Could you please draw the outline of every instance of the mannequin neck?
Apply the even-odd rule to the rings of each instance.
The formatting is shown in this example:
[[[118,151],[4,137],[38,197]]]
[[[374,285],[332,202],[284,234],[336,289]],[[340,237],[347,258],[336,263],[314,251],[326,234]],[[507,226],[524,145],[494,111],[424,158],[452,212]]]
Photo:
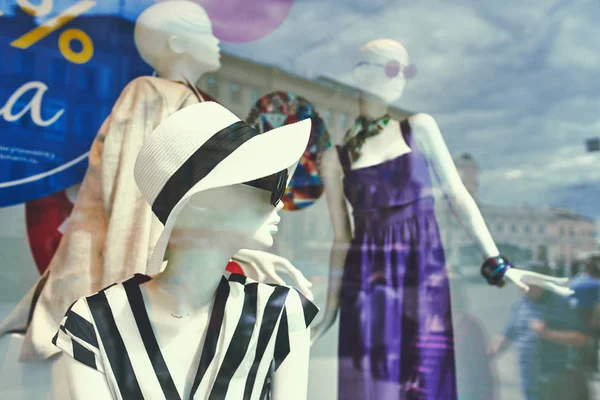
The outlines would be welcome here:
[[[212,243],[199,246],[175,246],[170,242],[167,254],[168,262],[165,270],[153,279],[153,285],[163,293],[165,302],[174,313],[181,315],[192,313],[210,305],[231,256],[240,250],[235,244],[220,243],[218,244]]]
[[[158,62],[154,69],[159,77],[162,78],[174,81],[185,82],[187,77],[190,82],[194,84],[206,73],[210,72],[208,67],[201,63],[197,63],[192,62],[187,55],[176,57],[166,57]]]
[[[369,119],[376,119],[388,113],[388,107],[384,100],[374,95],[365,92],[361,92],[359,96],[359,111],[360,115]]]

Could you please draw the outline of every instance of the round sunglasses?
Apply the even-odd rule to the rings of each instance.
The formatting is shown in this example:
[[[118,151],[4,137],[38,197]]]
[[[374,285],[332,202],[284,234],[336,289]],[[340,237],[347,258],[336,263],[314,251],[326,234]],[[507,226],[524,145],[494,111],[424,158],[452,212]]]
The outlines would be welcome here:
[[[405,79],[409,79],[413,78],[416,74],[416,68],[414,64],[410,64],[405,66],[396,60],[391,60],[384,64],[377,63],[373,63],[366,61],[361,61],[354,66],[357,67],[364,65],[371,65],[378,66],[384,68],[385,74],[390,78],[396,78],[401,73]]]

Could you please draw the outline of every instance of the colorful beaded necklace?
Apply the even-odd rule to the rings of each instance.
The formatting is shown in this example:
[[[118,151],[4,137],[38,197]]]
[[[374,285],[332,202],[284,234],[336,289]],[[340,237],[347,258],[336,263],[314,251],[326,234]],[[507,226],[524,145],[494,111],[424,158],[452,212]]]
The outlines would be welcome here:
[[[355,121],[354,125],[347,131],[344,137],[344,147],[348,152],[351,161],[354,162],[360,157],[362,147],[368,138],[375,136],[382,132],[384,128],[388,125],[391,120],[391,116],[388,113],[383,116],[374,120],[370,120],[363,116],[359,116]]]

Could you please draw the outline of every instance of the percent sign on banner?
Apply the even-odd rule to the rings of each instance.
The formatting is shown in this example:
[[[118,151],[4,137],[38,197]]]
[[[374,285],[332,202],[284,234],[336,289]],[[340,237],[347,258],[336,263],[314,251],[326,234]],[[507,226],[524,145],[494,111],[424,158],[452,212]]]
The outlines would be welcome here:
[[[0,207],[13,206],[54,194],[81,181],[87,169],[87,155],[97,133],[125,86],[139,76],[151,74],[152,70],[140,57],[134,42],[134,21],[125,18],[117,7],[105,6],[103,14],[93,13],[102,4],[92,0],[71,0],[64,6],[57,0],[14,0],[11,11],[0,17],[0,81],[4,82],[0,89]]]
[[[33,45],[42,39],[95,6],[96,2],[92,0],[82,0],[69,8],[13,41],[10,45],[15,48],[26,49]],[[90,60],[93,55],[93,44],[91,38],[82,30],[71,28],[63,31],[59,37],[58,44],[59,50],[65,59],[73,63],[79,64],[83,64]],[[33,5],[27,0],[18,0],[17,2],[21,9],[32,16],[41,17],[49,14],[53,8],[53,0],[44,0],[38,5]],[[81,51],[74,51],[71,46],[73,41],[79,42],[81,46]]]

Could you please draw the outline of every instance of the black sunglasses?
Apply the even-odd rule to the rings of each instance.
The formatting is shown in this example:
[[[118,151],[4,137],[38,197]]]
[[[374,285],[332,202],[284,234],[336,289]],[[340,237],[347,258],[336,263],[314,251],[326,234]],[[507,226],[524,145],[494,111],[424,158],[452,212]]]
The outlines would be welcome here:
[[[205,177],[223,160],[248,140],[260,134],[256,129],[242,121],[238,121],[217,132],[190,156],[169,179],[162,188],[152,205],[152,210],[161,222],[165,224],[171,211],[186,193],[198,182]],[[247,185],[262,189],[271,192],[270,203],[275,207],[283,197],[287,186],[288,170],[286,169],[272,175],[243,183]]]
[[[287,186],[288,175],[288,171],[289,170],[285,169],[275,174],[244,183],[242,184],[272,192],[271,195],[270,203],[275,207],[282,199],[285,193]]]

